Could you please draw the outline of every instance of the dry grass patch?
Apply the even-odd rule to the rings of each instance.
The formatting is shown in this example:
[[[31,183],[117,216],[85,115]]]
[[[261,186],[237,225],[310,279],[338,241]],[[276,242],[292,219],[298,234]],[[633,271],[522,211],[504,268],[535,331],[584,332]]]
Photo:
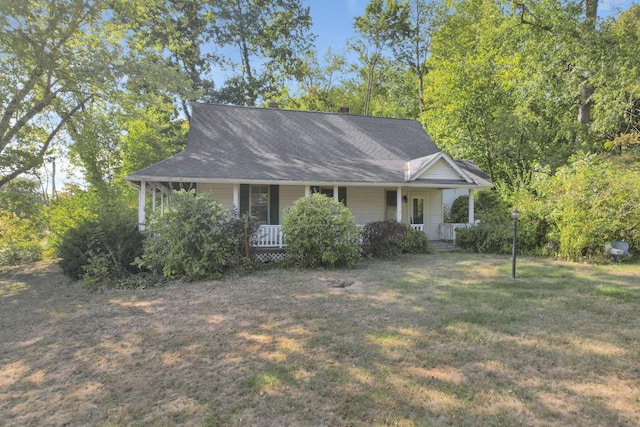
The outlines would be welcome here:
[[[365,262],[352,270],[299,272],[273,269],[251,276],[191,284],[175,283],[151,289],[88,293],[62,276],[55,265],[43,263],[25,268],[6,268],[0,275],[0,425],[405,425],[570,425],[640,425],[640,270],[637,265],[590,266],[531,258],[520,259],[517,281],[510,280],[510,258],[461,254],[407,256],[398,260]]]

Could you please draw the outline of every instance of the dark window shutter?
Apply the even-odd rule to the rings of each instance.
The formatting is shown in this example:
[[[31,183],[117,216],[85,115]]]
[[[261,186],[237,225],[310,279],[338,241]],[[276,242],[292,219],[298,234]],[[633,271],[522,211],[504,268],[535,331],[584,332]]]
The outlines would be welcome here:
[[[347,206],[347,187],[338,187],[338,200],[345,206]]]
[[[240,202],[239,211],[240,215],[249,214],[249,204],[250,192],[250,188],[248,184],[240,184]]]
[[[271,225],[279,225],[279,185],[271,185],[270,188],[269,200],[270,206],[270,210],[269,221]]]

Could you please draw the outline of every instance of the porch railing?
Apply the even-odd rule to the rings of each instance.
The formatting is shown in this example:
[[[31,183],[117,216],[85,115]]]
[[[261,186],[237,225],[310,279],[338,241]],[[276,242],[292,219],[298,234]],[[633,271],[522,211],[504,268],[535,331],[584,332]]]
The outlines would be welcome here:
[[[282,248],[285,246],[284,241],[284,236],[281,225],[260,225],[259,231],[254,241],[254,247],[261,247]]]
[[[439,228],[440,240],[446,241],[450,241],[455,242],[456,238],[456,229],[461,228],[468,228],[474,224],[462,223],[440,223]]]
[[[283,248],[286,246],[285,241],[285,237],[282,231],[282,225],[260,225],[259,230],[253,241],[253,246],[260,248]],[[409,224],[413,229],[424,232],[424,224]],[[363,225],[358,225],[359,229],[363,227]]]

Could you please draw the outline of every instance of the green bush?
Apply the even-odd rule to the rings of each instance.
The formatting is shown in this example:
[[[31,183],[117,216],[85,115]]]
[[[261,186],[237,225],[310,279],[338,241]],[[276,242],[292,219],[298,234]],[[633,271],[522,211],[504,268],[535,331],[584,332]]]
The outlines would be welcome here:
[[[142,252],[143,235],[138,231],[135,210],[105,210],[96,218],[88,219],[80,222],[66,231],[56,246],[60,266],[65,274],[75,279],[83,278],[89,283],[102,282],[108,284],[125,276],[133,274],[139,270],[131,264]]]
[[[283,231],[286,237],[287,249],[286,261],[291,265],[301,268],[332,267],[344,266],[349,267],[355,265],[360,258],[361,254],[359,243],[359,231],[353,220],[350,210],[341,203],[320,193],[316,193],[297,200],[292,207],[285,212],[283,223]]]
[[[456,245],[461,248],[470,250],[480,253],[495,253],[502,254],[511,253],[512,247],[513,232],[508,223],[502,222],[485,222],[466,228],[458,228],[456,231]]]
[[[409,254],[420,254],[429,252],[428,240],[425,233],[407,226],[404,236],[402,249],[402,253]]]
[[[42,234],[30,219],[19,218],[14,212],[0,211],[0,265],[16,265],[29,263],[41,260],[43,253],[43,248],[41,242]]]
[[[37,241],[26,241],[22,242],[17,242],[4,247],[5,248],[0,249],[0,265],[18,265],[31,263],[42,260],[43,250],[42,244]]]
[[[509,207],[496,190],[485,190],[474,193],[474,219],[482,221],[490,221],[494,218],[503,216]],[[468,223],[468,209],[469,197],[466,195],[457,197],[452,204],[447,220],[452,223]]]
[[[163,215],[157,214],[152,215],[147,228],[147,238],[144,245],[144,252],[138,264],[168,278],[183,278],[189,281],[220,277],[227,268],[237,262],[241,258],[240,251],[242,240],[238,230],[245,230],[242,220],[223,208],[221,204],[198,195],[193,191],[180,190],[172,193],[170,207]]]
[[[454,223],[468,223],[468,218],[469,208],[468,210],[469,196],[467,195],[462,195],[455,199],[451,206],[449,214],[449,222]]]
[[[618,240],[628,241],[631,253],[640,249],[640,217],[637,213],[640,209],[640,171],[637,164],[620,164],[617,158],[604,159],[585,154],[572,158],[569,164],[559,169],[553,174],[546,170],[537,171],[529,187],[515,192],[512,196],[514,204],[518,206],[521,213],[519,224],[519,247],[530,249],[535,248],[539,253],[548,254],[575,261],[592,260],[597,261],[604,258],[604,244]]]
[[[403,253],[428,253],[428,242],[425,234],[393,219],[370,222],[364,226],[362,230],[362,244],[364,252],[375,257],[386,258],[396,257]]]
[[[396,257],[402,253],[405,240],[405,236],[408,227],[404,224],[392,219],[390,219],[366,223],[361,231],[363,251],[367,254],[377,257],[385,258]]]

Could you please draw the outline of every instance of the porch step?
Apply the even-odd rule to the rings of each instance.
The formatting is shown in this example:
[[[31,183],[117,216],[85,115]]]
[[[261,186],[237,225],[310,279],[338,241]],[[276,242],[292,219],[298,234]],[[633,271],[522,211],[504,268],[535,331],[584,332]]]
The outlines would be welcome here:
[[[428,243],[431,250],[436,253],[451,252],[457,250],[456,244],[451,241],[435,240],[430,240]]]

